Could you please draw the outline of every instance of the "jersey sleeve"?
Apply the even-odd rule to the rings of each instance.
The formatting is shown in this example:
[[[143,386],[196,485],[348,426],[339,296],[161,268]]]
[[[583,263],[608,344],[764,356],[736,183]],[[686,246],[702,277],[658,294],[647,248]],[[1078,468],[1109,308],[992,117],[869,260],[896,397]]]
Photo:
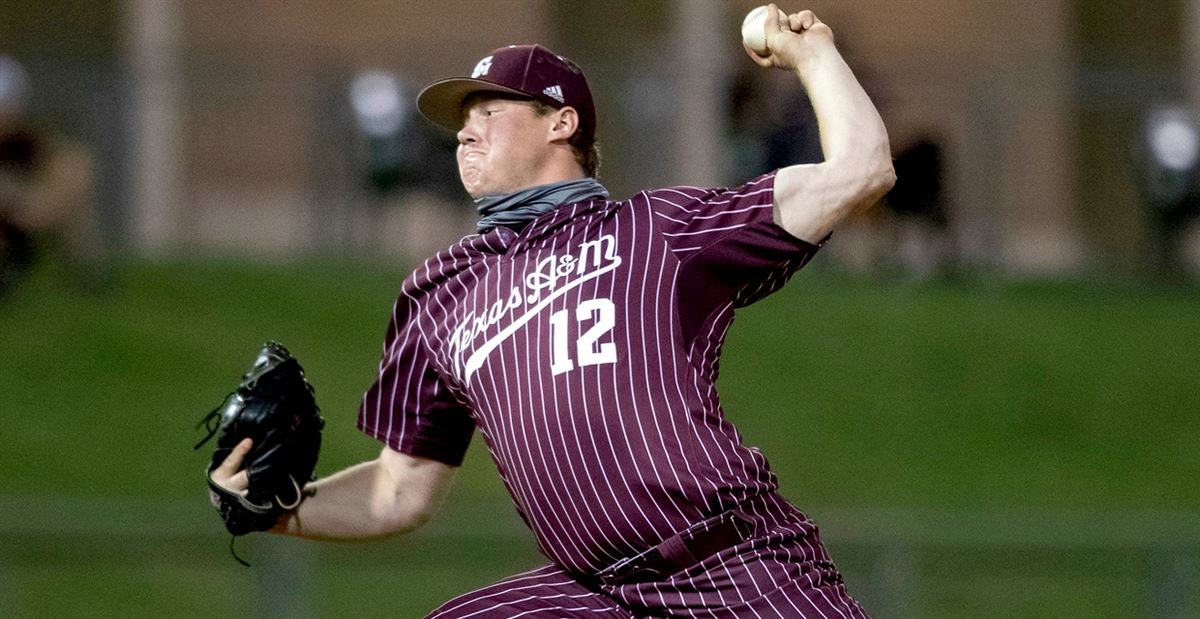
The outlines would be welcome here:
[[[414,302],[402,296],[397,302],[389,327],[377,378],[362,398],[357,423],[360,430],[401,453],[432,459],[453,466],[460,466],[476,426],[469,411],[454,398],[431,362],[431,357],[415,316]]]
[[[793,273],[809,261],[820,247],[794,237],[773,221],[775,173],[768,173],[740,186],[725,188],[673,187],[646,192],[652,215],[664,241],[680,261],[680,287],[687,291],[688,297],[698,308],[710,308],[717,304],[732,302],[735,307],[742,307],[766,296],[783,286]]]

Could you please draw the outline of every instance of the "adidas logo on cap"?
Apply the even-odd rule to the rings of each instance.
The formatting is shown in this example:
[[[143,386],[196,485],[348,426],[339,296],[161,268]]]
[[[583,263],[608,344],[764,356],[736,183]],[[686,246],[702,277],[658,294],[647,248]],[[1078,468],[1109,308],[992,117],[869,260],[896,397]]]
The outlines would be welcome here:
[[[543,90],[543,94],[561,103],[565,101],[563,93],[559,85],[554,85],[548,87]]]

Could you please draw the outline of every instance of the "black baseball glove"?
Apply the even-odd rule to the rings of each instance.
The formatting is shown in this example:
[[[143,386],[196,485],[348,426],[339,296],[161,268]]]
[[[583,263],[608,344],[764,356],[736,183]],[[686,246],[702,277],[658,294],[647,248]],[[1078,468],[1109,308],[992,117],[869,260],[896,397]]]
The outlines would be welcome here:
[[[304,498],[304,485],[314,477],[324,422],[302,368],[283,346],[275,342],[267,342],[237,389],[227,397],[223,404],[209,413],[198,426],[205,426],[209,434],[196,445],[196,450],[217,434],[217,446],[206,472],[211,500],[233,536],[271,529],[283,513],[297,507]],[[242,464],[250,483],[244,496],[229,491],[213,482],[212,473],[241,441],[248,437],[254,441]]]

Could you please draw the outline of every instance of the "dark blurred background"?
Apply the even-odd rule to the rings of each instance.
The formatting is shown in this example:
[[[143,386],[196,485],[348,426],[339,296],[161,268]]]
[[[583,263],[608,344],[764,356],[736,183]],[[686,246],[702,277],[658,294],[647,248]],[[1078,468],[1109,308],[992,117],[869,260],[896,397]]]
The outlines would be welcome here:
[[[94,231],[103,247],[164,255],[235,252],[290,256],[300,252],[407,252],[420,255],[465,230],[470,213],[447,160],[450,136],[430,130],[415,114],[412,98],[424,83],[469,69],[487,50],[514,41],[541,41],[579,61],[588,71],[603,113],[600,137],[606,153],[605,180],[617,196],[662,183],[728,183],[787,162],[820,156],[806,101],[789,75],[760,71],[741,57],[736,25],[751,2],[455,2],[442,5],[399,2],[180,3],[9,1],[3,5],[2,41],[5,127],[21,122],[42,141],[39,168],[49,167],[62,149],[77,149],[71,176],[86,174]],[[1185,0],[1123,3],[1081,0],[1019,3],[924,0],[899,3],[813,3],[811,7],[836,27],[840,45],[883,111],[898,158],[916,173],[891,210],[905,222],[895,241],[911,265],[935,259],[1017,273],[1121,272],[1163,265],[1195,275],[1199,263],[1195,219],[1197,58],[1194,7]],[[862,232],[838,244],[838,261],[861,267],[898,248],[872,246],[884,236],[864,218]],[[938,255],[919,257],[910,245],[936,245]]]
[[[251,572],[224,556],[226,538],[205,500],[191,424],[221,400],[264,338],[281,338],[309,367],[329,422],[321,473],[373,456],[378,447],[352,429],[356,399],[372,378],[390,304],[408,267],[471,230],[475,211],[456,179],[452,138],[415,114],[415,93],[433,79],[467,73],[491,48],[539,41],[582,65],[597,97],[603,181],[619,199],[650,186],[736,183],[785,164],[820,161],[819,133],[795,76],[754,67],[740,47],[739,24],[755,1],[677,0],[306,1],[4,0],[0,5],[0,424],[0,616],[130,614],[418,615],[453,595],[539,562],[481,447],[475,447],[443,520],[408,539],[358,546],[324,546],[281,540],[246,540]],[[815,0],[782,8],[812,8],[827,24],[888,125],[899,182],[882,204],[856,217],[789,288],[749,311],[732,334],[721,383],[730,416],[776,465],[786,494],[819,522],[854,594],[880,616],[1200,616],[1200,401],[1195,388],[1200,362],[1200,0],[908,0],[903,2]]]

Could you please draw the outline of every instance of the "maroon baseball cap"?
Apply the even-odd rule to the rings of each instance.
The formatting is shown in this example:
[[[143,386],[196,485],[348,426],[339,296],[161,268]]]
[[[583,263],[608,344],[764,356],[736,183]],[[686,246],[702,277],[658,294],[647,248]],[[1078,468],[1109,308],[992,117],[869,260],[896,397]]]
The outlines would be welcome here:
[[[489,92],[520,96],[537,100],[557,109],[568,106],[575,108],[580,117],[580,129],[590,142],[595,138],[596,114],[592,96],[583,72],[576,64],[540,45],[511,45],[494,50],[476,64],[470,77],[443,79],[428,86],[418,95],[417,105],[421,114],[436,125],[457,132],[463,125],[462,104],[470,94]]]

